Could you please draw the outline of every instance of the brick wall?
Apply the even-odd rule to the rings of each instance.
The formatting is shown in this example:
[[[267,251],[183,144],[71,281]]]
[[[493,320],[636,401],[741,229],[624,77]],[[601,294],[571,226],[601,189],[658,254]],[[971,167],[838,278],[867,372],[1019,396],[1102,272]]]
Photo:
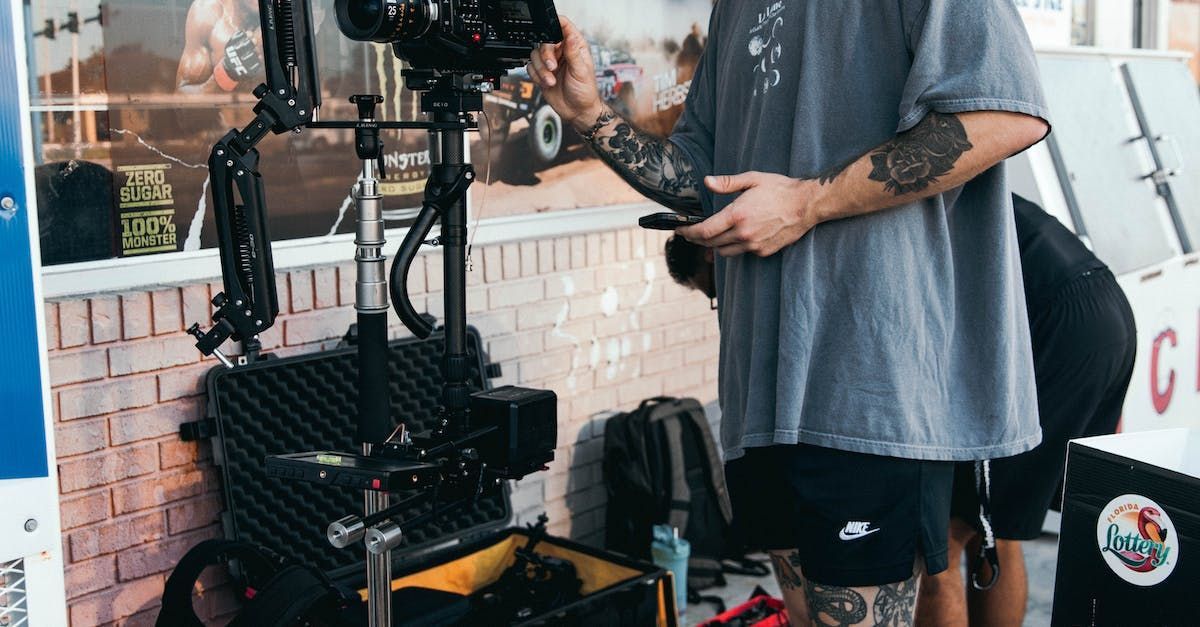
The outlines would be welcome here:
[[[204,407],[203,375],[215,362],[201,361],[184,329],[193,322],[209,323],[209,300],[220,285],[202,283],[46,303],[60,483],[67,595],[71,625],[152,625],[166,576],[182,553],[202,539],[220,536],[221,488],[208,443],[182,443],[176,434],[181,423],[202,418]],[[600,468],[604,419],[615,410],[630,409],[644,398],[662,394],[696,397],[706,402],[715,398],[717,327],[706,298],[672,284],[661,255],[664,234],[625,229],[544,241],[529,241],[476,249],[468,290],[469,321],[480,329],[492,359],[503,364],[504,376],[498,383],[553,389],[559,396],[559,443],[550,471],[531,476],[514,488],[513,504],[520,523],[546,511],[554,534],[596,544],[602,541],[605,497]],[[277,277],[281,314],[276,326],[261,337],[265,348],[283,356],[316,351],[334,345],[353,321],[354,267],[346,264],[280,273]],[[441,315],[441,256],[427,254],[414,268],[410,286],[416,306]],[[219,575],[207,574],[196,607],[202,619],[224,616],[235,609],[235,599]],[[393,317],[393,334],[405,334]]]

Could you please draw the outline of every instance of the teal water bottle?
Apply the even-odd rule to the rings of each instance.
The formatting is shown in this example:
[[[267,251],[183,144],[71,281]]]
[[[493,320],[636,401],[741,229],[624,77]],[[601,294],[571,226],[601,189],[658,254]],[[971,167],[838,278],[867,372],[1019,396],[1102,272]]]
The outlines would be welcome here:
[[[677,606],[677,610],[682,614],[686,608],[687,596],[687,576],[688,562],[690,555],[690,544],[685,540],[679,537],[678,529],[665,525],[658,525],[653,528],[652,559],[656,565],[669,571],[673,574]]]

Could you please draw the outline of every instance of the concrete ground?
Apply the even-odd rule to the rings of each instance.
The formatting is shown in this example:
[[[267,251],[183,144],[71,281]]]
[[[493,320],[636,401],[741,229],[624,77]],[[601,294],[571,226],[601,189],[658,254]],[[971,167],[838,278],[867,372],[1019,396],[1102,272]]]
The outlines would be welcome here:
[[[1038,627],[1050,624],[1052,603],[1057,556],[1058,536],[1056,532],[1057,522],[1052,518],[1047,524],[1048,528],[1056,530],[1052,533],[1045,533],[1040,539],[1025,544],[1024,550],[1030,581],[1025,625]],[[779,596],[779,588],[774,577],[757,578],[740,576],[727,576],[728,586],[708,590],[703,593],[722,597],[728,607],[733,607],[747,600],[756,586],[761,586],[773,595]],[[714,609],[711,605],[689,606],[683,618],[683,625],[695,625],[714,616]]]

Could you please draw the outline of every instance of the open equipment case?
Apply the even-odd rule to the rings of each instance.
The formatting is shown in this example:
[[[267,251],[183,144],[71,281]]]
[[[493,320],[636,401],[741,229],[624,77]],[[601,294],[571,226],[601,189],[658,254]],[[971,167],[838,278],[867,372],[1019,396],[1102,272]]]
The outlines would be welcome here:
[[[362,494],[336,486],[289,482],[266,475],[266,456],[298,450],[353,449],[357,375],[356,348],[346,347],[298,357],[267,359],[234,369],[214,368],[207,376],[208,419],[182,427],[184,439],[212,438],[214,461],[220,470],[225,503],[222,522],[225,538],[257,544],[326,573],[337,584],[366,598],[361,543],[345,549],[334,548],[325,538],[326,525],[343,514],[362,511]],[[405,528],[405,541],[393,554],[393,625],[426,625],[455,624],[432,616],[412,616],[415,604],[400,590],[422,588],[466,597],[493,583],[516,559],[517,549],[526,546],[531,531],[509,526],[513,520],[507,482],[481,495],[477,502],[427,523]],[[634,626],[651,625],[670,627],[678,624],[671,574],[659,567],[567,540],[545,536],[536,544],[536,553],[573,562],[581,585],[581,599],[539,616],[531,616],[513,624],[528,625]],[[389,342],[388,360],[391,410],[416,432],[432,427],[437,416],[442,339],[441,330],[426,340],[406,339]],[[477,330],[468,331],[471,385],[475,390],[489,389],[489,379],[499,375],[499,369],[485,362]],[[414,507],[404,518],[416,517],[429,509],[428,502]],[[230,566],[235,578],[244,579],[236,562]]]

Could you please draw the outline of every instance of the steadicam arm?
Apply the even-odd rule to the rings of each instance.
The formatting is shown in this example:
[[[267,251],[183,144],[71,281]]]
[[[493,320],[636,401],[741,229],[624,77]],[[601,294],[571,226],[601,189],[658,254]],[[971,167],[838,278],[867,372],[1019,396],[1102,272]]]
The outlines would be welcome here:
[[[265,189],[258,168],[259,154],[255,147],[268,133],[296,132],[315,119],[320,103],[320,92],[309,0],[259,0],[266,81],[253,91],[259,101],[254,107],[255,119],[242,130],[230,130],[213,148],[208,161],[224,288],[214,299],[213,327],[205,333],[194,323],[188,332],[198,339],[196,346],[204,355],[215,355],[229,368],[234,364],[218,349],[227,340],[242,341],[247,356],[252,359],[258,352],[258,334],[272,327],[279,312],[266,211]]]

